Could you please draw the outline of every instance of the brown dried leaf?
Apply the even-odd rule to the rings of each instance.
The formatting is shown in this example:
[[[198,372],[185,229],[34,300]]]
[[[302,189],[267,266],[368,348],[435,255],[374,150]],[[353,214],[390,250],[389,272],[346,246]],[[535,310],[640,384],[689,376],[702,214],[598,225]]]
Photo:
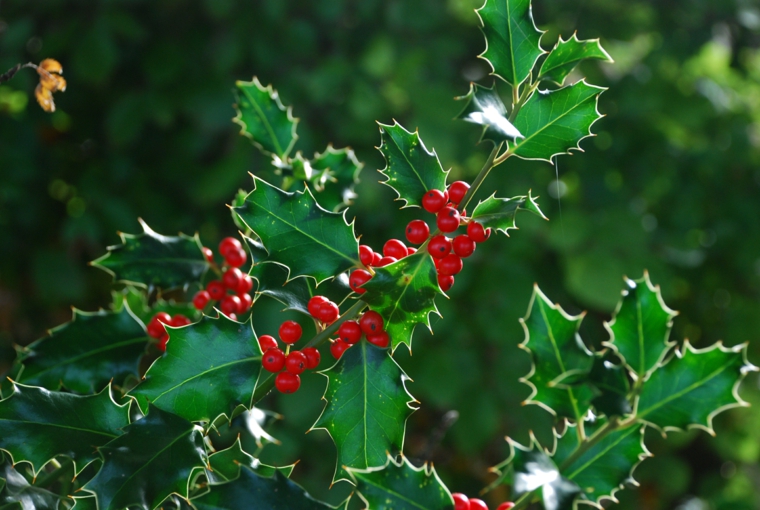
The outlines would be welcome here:
[[[49,58],[44,60],[39,64],[39,68],[40,68],[49,73],[53,73],[62,74],[62,66],[58,61],[54,59]],[[39,74],[41,75],[45,74],[38,70]]]
[[[61,91],[65,91],[66,87],[66,80],[61,76],[56,74],[46,73],[40,73],[40,84],[45,88],[52,92]]]
[[[55,105],[53,99],[53,95],[51,90],[47,88],[43,87],[42,83],[39,83],[35,89],[35,96],[39,104],[44,111],[50,113],[55,111]]]

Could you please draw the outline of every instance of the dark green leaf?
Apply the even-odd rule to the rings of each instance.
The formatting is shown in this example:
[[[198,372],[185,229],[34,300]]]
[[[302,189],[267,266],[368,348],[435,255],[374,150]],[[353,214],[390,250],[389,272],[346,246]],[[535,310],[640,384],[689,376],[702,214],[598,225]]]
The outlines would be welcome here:
[[[130,311],[146,325],[157,312],[165,312],[172,316],[180,314],[192,320],[197,320],[200,316],[200,312],[190,303],[177,303],[173,301],[167,301],[161,298],[155,300],[152,307],[148,305],[148,297],[145,290],[129,285],[120,291],[112,291],[112,308],[115,312],[121,310],[125,302],[129,305]]]
[[[249,228],[258,235],[269,254],[267,263],[276,262],[289,268],[289,279],[301,276],[312,276],[319,283],[359,264],[358,257],[358,242],[353,231],[353,226],[347,223],[343,214],[329,212],[321,208],[316,202],[310,191],[290,193],[281,190],[254,176],[255,189],[246,198],[245,205],[234,209]]]
[[[236,81],[237,116],[233,120],[241,126],[241,135],[249,138],[254,145],[264,152],[284,159],[289,153],[298,137],[296,133],[296,127],[299,119],[292,117],[292,107],[284,107],[277,92],[270,86],[264,87],[255,76],[251,82]]]
[[[456,99],[466,100],[467,104],[457,118],[465,121],[483,126],[483,131],[481,139],[490,140],[497,145],[505,140],[513,141],[523,136],[508,119],[507,109],[497,92],[495,87],[488,88],[472,83],[468,95]]]
[[[97,497],[99,510],[121,510],[127,507],[137,507],[147,510],[152,510],[173,493],[188,497],[188,483],[194,471],[203,469],[207,462],[201,429],[180,417],[151,406],[148,415],[124,429],[124,434],[99,449],[103,460],[103,465],[94,478],[84,486],[84,490],[94,493]]]
[[[524,210],[533,212],[542,218],[547,219],[543,214],[529,191],[529,196],[519,196],[511,198],[497,198],[495,194],[484,200],[478,203],[472,213],[471,218],[481,224],[486,228],[492,228],[509,236],[508,230],[517,228],[515,222],[516,215],[519,210]]]
[[[579,63],[585,59],[597,59],[612,63],[613,59],[610,56],[601,46],[599,39],[585,40],[578,40],[577,34],[572,34],[574,35],[564,42],[561,37],[542,64],[539,74],[539,78],[552,81],[559,85],[563,85],[566,78]]]
[[[353,150],[349,148],[336,149],[329,145],[323,153],[316,154],[310,162],[314,173],[311,179],[317,200],[322,207],[328,210],[337,211],[351,204],[357,195],[354,191],[354,186],[359,182],[358,175],[364,164],[359,162]]]
[[[98,510],[97,503],[97,499],[94,497],[76,497],[72,499],[74,499],[75,503],[71,510]]]
[[[209,458],[209,464],[211,468],[206,470],[207,480],[213,485],[223,484],[238,479],[243,468],[247,468],[262,476],[272,477],[277,470],[281,471],[285,476],[289,476],[295,465],[292,465],[281,468],[277,468],[263,464],[257,459],[243,450],[239,437],[232,446],[224,450],[212,454]]]
[[[435,151],[428,151],[416,130],[413,134],[396,122],[392,125],[379,124],[382,142],[379,149],[385,158],[386,167],[379,171],[388,178],[381,182],[392,188],[398,195],[398,200],[403,200],[407,203],[402,207],[415,206],[420,206],[424,194],[431,189],[437,189],[443,191],[446,187],[446,181],[447,173],[442,166]]]
[[[598,412],[603,413],[608,417],[628,415],[632,410],[631,402],[628,397],[630,386],[626,370],[623,366],[614,363],[609,351],[606,351],[595,356],[593,366],[588,376],[588,381],[595,387],[599,394],[592,400],[592,404]]]
[[[407,391],[405,382],[408,378],[386,350],[373,346],[364,340],[346,351],[338,362],[328,370],[321,372],[329,381],[323,398],[326,402],[323,412],[311,429],[325,429],[334,440],[338,451],[338,459],[334,480],[348,479],[347,467],[362,469],[380,465],[386,461],[387,452],[396,453],[402,452],[406,420],[415,409],[411,404],[416,401]]]
[[[15,469],[10,462],[0,463],[0,480],[5,480],[4,491],[0,482],[0,506],[5,510],[17,509],[20,510],[56,510],[61,507],[60,502],[67,499],[45,489],[31,485],[24,476]]]
[[[356,485],[356,490],[369,509],[376,510],[453,510],[454,505],[453,499],[449,491],[440,479],[432,466],[425,465],[419,468],[415,467],[404,456],[398,463],[388,454],[384,465],[365,469],[348,469],[349,474]]]

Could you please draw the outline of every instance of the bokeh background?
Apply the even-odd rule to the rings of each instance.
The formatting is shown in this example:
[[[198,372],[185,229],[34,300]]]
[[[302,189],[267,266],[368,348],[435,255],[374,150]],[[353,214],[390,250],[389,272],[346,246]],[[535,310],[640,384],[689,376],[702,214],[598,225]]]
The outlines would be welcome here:
[[[454,178],[473,179],[490,149],[477,143],[478,128],[452,121],[471,80],[490,84],[487,65],[475,57],[485,47],[473,10],[481,0],[263,0],[129,1],[1,0],[0,5],[0,72],[18,63],[53,57],[62,62],[70,89],[55,96],[59,111],[48,116],[33,101],[36,74],[27,70],[0,87],[0,374],[13,359],[12,343],[27,344],[70,317],[70,306],[90,310],[110,305],[110,276],[86,265],[118,241],[116,231],[139,232],[138,216],[160,233],[198,232],[207,246],[236,231],[225,206],[239,188],[251,188],[249,173],[268,175],[269,163],[232,125],[233,81],[254,76],[275,86],[300,119],[298,148],[308,156],[329,144],[353,147],[365,165],[355,204],[349,209],[363,238],[378,249],[387,238],[402,237],[404,225],[419,213],[394,208],[392,190],[377,183],[382,166],[376,120],[418,127],[427,147],[434,147]],[[521,230],[481,246],[440,309],[444,318],[434,318],[435,337],[418,329],[413,358],[399,350],[398,360],[414,381],[408,387],[422,405],[409,421],[406,454],[417,461],[431,458],[451,489],[474,494],[492,479],[486,469],[506,457],[505,434],[525,443],[529,429],[548,442],[552,418],[538,407],[520,405],[529,390],[516,380],[528,372],[528,357],[516,347],[524,335],[516,319],[525,313],[534,282],[572,313],[588,310],[581,334],[593,346],[606,339],[602,324],[614,309],[625,275],[638,279],[647,268],[671,307],[680,311],[673,334],[703,347],[721,338],[728,345],[750,341],[750,360],[760,365],[760,5],[755,0],[536,0],[533,11],[546,48],[577,30],[580,38],[600,38],[617,63],[582,65],[590,82],[611,88],[599,100],[604,118],[593,127],[599,136],[582,141],[585,152],[559,158],[558,166],[512,159],[494,171],[483,189],[506,197],[534,191],[551,222],[526,215],[517,219]],[[731,410],[716,419],[717,438],[697,431],[670,434],[668,441],[648,432],[647,443],[655,455],[637,470],[640,489],[620,492],[620,509],[760,509],[760,407]],[[272,431],[284,444],[265,448],[263,457],[270,462],[300,462],[293,476],[317,496],[336,502],[350,491],[345,482],[328,491],[335,450],[325,432],[304,433],[320,413],[324,379],[314,374],[295,397],[270,396],[262,405],[285,416]],[[262,306],[257,318],[265,329],[283,319],[276,302]],[[757,376],[743,384],[743,398],[760,405]],[[453,426],[446,418],[453,409],[460,414]]]

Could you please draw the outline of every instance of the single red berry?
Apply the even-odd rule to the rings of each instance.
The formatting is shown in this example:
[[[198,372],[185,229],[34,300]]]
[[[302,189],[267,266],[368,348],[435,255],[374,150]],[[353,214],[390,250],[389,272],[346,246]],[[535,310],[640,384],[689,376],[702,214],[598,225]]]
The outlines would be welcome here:
[[[352,290],[359,294],[363,294],[367,290],[360,287],[370,280],[372,276],[368,271],[361,269],[357,269],[352,272],[349,277],[349,285]]]
[[[496,510],[508,510],[512,509],[515,505],[515,503],[511,502],[504,502],[498,506]]]
[[[438,275],[438,281],[439,285],[442,291],[447,292],[453,285],[455,280],[454,276]]]
[[[148,335],[159,340],[166,332],[164,325],[171,323],[171,316],[164,312],[157,312],[152,318],[149,322],[146,329],[147,329]]]
[[[307,304],[307,309],[312,317],[317,318],[319,311],[319,307],[324,303],[330,302],[326,297],[320,295],[316,295],[309,300]]]
[[[240,308],[241,304],[241,301],[239,297],[235,295],[227,295],[220,301],[220,308],[221,312],[225,315],[230,316],[230,314],[236,314]]]
[[[243,247],[239,240],[233,237],[225,237],[220,243],[218,249],[219,252],[222,257],[226,258],[228,253],[235,250],[239,250]]]
[[[468,510],[488,510],[488,506],[487,505],[483,500],[475,498],[469,500],[469,503]]]
[[[452,242],[453,252],[461,258],[466,258],[470,256],[474,252],[476,248],[476,243],[468,236],[463,234],[454,238]]]
[[[219,300],[223,298],[226,294],[226,289],[222,282],[218,280],[211,280],[207,285],[206,290],[212,300]]]
[[[339,317],[340,313],[338,305],[331,301],[326,302],[321,304],[318,311],[317,319],[324,323],[329,324],[333,322]]]
[[[191,324],[191,320],[185,316],[181,314],[177,314],[172,317],[169,325],[173,327],[180,327],[185,326]]]
[[[339,338],[348,344],[353,344],[357,343],[361,339],[362,333],[362,329],[358,322],[350,320],[342,323],[339,328],[338,331]]]
[[[213,263],[214,261],[214,257],[213,252],[210,248],[206,247],[202,247],[202,252],[204,256],[209,263]]]
[[[288,394],[296,392],[300,386],[300,378],[299,376],[286,371],[280,373],[276,376],[275,383],[276,388],[282,393]]]
[[[413,244],[422,244],[428,239],[430,232],[429,227],[425,221],[421,220],[413,220],[407,225],[405,234],[408,241]]]
[[[454,510],[469,510],[469,500],[465,494],[459,493],[455,493],[451,495],[454,500],[455,506]]]
[[[469,184],[463,181],[456,181],[450,185],[448,189],[449,193],[449,198],[453,203],[458,204],[460,203],[466,194],[470,187]]]
[[[452,207],[447,206],[440,210],[437,215],[437,227],[443,232],[447,233],[454,232],[459,227],[460,221],[460,216],[458,210]]]
[[[287,371],[293,374],[297,375],[301,373],[306,370],[307,366],[307,359],[305,354],[300,351],[294,350],[289,353],[286,358],[285,367]]]
[[[171,316],[168,313],[164,312],[158,312],[154,315],[153,319],[164,324],[170,324],[171,320]]]
[[[246,274],[242,274],[242,277],[236,289],[234,289],[235,293],[239,295],[248,293],[252,290],[253,286],[253,280],[250,275]]]
[[[300,325],[296,322],[291,320],[287,320],[280,325],[279,332],[279,336],[282,341],[287,344],[292,344],[296,342],[301,338],[302,334],[302,329]]]
[[[343,354],[347,349],[351,347],[351,345],[346,343],[339,339],[333,342],[330,347],[331,353],[335,359],[340,359]]]
[[[470,221],[467,226],[467,234],[473,241],[477,243],[481,243],[487,240],[490,236],[491,232],[490,228],[486,229],[479,223],[475,221]]]
[[[203,310],[207,305],[211,299],[210,295],[206,290],[202,290],[197,292],[193,298],[193,304],[195,308],[199,310]]]
[[[370,310],[365,312],[359,321],[359,324],[363,332],[367,335],[378,335],[384,328],[384,322],[382,316],[377,312]]]
[[[417,248],[413,247],[407,247],[407,255],[409,256],[417,252]]]
[[[397,260],[406,257],[407,253],[407,249],[403,242],[397,239],[390,239],[384,244],[383,249],[383,257],[391,257],[397,259]]]
[[[251,295],[246,293],[236,295],[240,300],[240,306],[237,313],[242,314],[247,312],[251,308],[253,301]]]
[[[158,344],[157,342],[157,347],[161,352],[165,352],[166,350],[166,346],[169,340],[169,336],[168,333],[164,333],[164,335],[160,338]]]
[[[284,368],[286,360],[284,352],[278,348],[274,347],[266,350],[262,358],[262,365],[265,370],[274,373],[280,372]]]
[[[462,269],[463,265],[462,261],[460,257],[453,253],[443,258],[440,263],[438,267],[438,271],[440,275],[448,276],[452,276],[458,274]]]
[[[385,256],[387,257],[382,257],[378,263],[375,265],[378,267],[383,267],[391,264],[397,262],[397,259],[393,257]]]
[[[243,277],[242,271],[236,267],[232,267],[223,273],[222,282],[226,288],[236,292],[238,286],[240,282]]]
[[[379,267],[378,265],[383,258],[382,255],[376,252],[374,252],[373,255],[372,266]]]
[[[258,338],[259,345],[262,352],[266,352],[269,349],[275,349],[278,347],[277,340],[273,337],[269,335],[263,335]]]
[[[247,259],[247,255],[244,249],[238,250],[232,250],[227,253],[225,260],[229,266],[238,268],[244,265]]]
[[[374,335],[367,335],[367,341],[372,344],[378,347],[382,348],[386,348],[389,346],[390,340],[388,333],[384,331]]]
[[[363,265],[368,266],[372,265],[373,257],[374,252],[370,246],[366,245],[359,245],[359,254],[360,260]]]
[[[422,198],[422,205],[424,209],[430,213],[436,213],[443,207],[444,207],[448,200],[447,194],[436,189],[432,189],[425,193]]]
[[[451,245],[451,241],[443,235],[436,235],[431,238],[427,248],[430,255],[435,259],[441,259],[450,253],[452,247]]]
[[[306,369],[314,369],[318,367],[320,363],[321,359],[320,352],[316,348],[312,347],[307,347],[301,351],[305,355],[306,359]]]

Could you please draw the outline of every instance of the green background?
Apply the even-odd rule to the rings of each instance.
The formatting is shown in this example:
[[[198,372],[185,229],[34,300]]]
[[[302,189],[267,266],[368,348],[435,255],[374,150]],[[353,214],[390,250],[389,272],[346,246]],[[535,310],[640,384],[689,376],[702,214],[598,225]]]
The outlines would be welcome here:
[[[270,175],[269,163],[232,125],[233,81],[257,75],[264,84],[272,83],[301,120],[297,148],[309,156],[331,142],[337,147],[352,146],[365,164],[357,202],[348,211],[364,241],[379,249],[385,239],[403,236],[403,227],[420,212],[394,209],[392,190],[377,183],[382,162],[376,121],[418,128],[427,147],[434,147],[453,178],[473,179],[488,154],[488,144],[477,146],[478,128],[451,120],[462,106],[451,98],[465,94],[472,79],[490,86],[487,65],[474,57],[485,48],[474,11],[480,0],[118,1],[95,2],[6,0],[0,3],[0,72],[18,63],[53,57],[61,61],[70,89],[55,96],[59,111],[48,116],[33,101],[36,73],[25,69],[0,90],[0,373],[12,358],[12,343],[27,344],[70,317],[70,305],[90,311],[109,304],[110,276],[86,265],[118,241],[116,231],[139,233],[138,216],[160,233],[198,232],[206,246],[236,232],[226,207],[238,188],[251,189],[249,173]],[[510,160],[489,176],[483,191],[512,197],[532,189],[551,223],[524,214],[511,238],[501,236],[478,249],[433,321],[437,335],[417,332],[413,358],[399,350],[398,361],[415,381],[408,388],[423,405],[409,420],[405,451],[412,460],[431,459],[452,490],[474,494],[492,479],[486,469],[506,457],[505,434],[525,443],[530,429],[548,441],[550,418],[541,408],[519,406],[529,391],[516,380],[528,372],[528,357],[516,347],[523,337],[517,318],[525,314],[533,282],[572,313],[588,310],[581,333],[590,344],[599,344],[622,287],[622,274],[638,279],[646,268],[671,307],[680,311],[673,334],[703,347],[721,338],[728,345],[751,341],[750,361],[760,361],[760,8],[752,0],[586,0],[582,1],[538,0],[533,11],[546,48],[577,29],[580,39],[600,37],[617,64],[586,63],[581,68],[592,83],[611,87],[601,98],[597,137],[581,142],[585,152],[559,158],[558,170],[545,163]],[[620,492],[621,508],[679,508],[750,509],[759,507],[760,408],[732,410],[717,419],[715,439],[700,431],[673,435],[667,443],[654,434],[646,435],[655,456],[638,470],[640,490]],[[325,378],[308,374],[298,395],[269,397],[263,404],[287,417],[273,429],[283,446],[267,446],[263,457],[272,462],[301,461],[293,476],[316,495],[336,501],[349,490],[343,482],[327,492],[335,453],[324,432],[303,433],[319,414]],[[271,334],[283,318],[276,303],[261,303],[256,315],[260,331]],[[429,438],[450,409],[460,414],[439,443]],[[760,404],[756,376],[749,377],[742,395]],[[507,495],[495,493],[493,506]]]

